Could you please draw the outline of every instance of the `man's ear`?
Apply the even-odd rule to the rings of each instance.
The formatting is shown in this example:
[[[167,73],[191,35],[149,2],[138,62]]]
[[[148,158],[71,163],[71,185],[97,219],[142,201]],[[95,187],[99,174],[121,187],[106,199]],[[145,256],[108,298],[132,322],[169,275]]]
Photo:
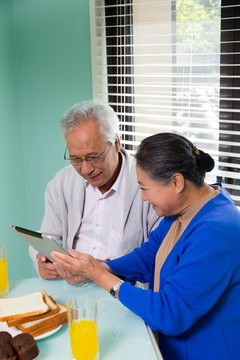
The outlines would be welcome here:
[[[177,192],[178,193],[182,192],[182,191],[184,188],[185,184],[185,180],[182,174],[181,173],[177,173],[173,175],[172,179],[172,183],[175,188],[175,189]]]
[[[120,151],[121,145],[119,136],[117,135],[116,134],[115,147],[115,148],[118,154]]]

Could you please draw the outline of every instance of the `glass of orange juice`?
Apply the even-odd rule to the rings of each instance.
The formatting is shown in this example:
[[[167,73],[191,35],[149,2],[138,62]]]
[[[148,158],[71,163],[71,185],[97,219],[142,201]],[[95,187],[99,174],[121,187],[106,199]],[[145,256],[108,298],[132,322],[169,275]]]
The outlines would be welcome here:
[[[69,329],[72,358],[74,360],[99,360],[98,339],[98,332],[97,309],[97,299],[91,296],[85,295],[80,296],[72,298],[67,301],[68,325]]]
[[[9,290],[8,280],[7,263],[6,251],[6,247],[5,245],[0,243],[0,296],[4,296],[4,295],[8,294]]]

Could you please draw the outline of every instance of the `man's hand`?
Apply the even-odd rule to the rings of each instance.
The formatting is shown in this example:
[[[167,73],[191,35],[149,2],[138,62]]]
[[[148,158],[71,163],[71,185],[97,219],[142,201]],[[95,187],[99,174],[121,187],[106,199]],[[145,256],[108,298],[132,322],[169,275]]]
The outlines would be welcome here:
[[[56,271],[55,267],[52,262],[51,262],[43,255],[39,253],[38,252],[37,258],[38,262],[38,266],[39,274],[43,279],[50,279],[59,278],[60,276],[58,272]]]

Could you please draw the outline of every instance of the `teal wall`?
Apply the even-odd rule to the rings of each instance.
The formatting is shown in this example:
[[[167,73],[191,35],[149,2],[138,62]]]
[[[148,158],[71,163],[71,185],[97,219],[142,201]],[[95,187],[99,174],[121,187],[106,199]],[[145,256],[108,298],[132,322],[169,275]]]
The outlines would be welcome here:
[[[1,242],[5,242],[7,246],[8,266],[9,278],[14,279],[35,276],[28,254],[28,250],[23,240],[9,229],[9,224],[15,224],[37,230],[40,226],[44,211],[44,193],[47,183],[59,169],[66,165],[63,160],[63,154],[65,147],[60,130],[59,121],[64,112],[77,101],[92,99],[92,85],[90,39],[89,5],[87,0],[0,0],[0,131],[1,143],[0,214]]]

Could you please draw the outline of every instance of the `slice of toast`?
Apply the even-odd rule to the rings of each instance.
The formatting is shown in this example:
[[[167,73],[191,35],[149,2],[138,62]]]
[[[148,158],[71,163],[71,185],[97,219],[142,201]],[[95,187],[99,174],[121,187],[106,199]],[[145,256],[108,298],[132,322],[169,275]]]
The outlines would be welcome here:
[[[42,319],[32,321],[22,324],[18,325],[18,329],[22,331],[30,334],[34,337],[35,337],[39,336],[56,328],[63,324],[67,323],[67,307],[59,303],[56,303],[58,307],[58,313],[49,316]]]
[[[9,298],[0,299],[0,322],[4,321],[8,321],[12,319],[17,319],[22,318],[28,316],[36,315],[46,313],[49,309],[48,305],[44,302],[44,298],[43,293],[39,291],[40,292],[35,292],[21,296]]]
[[[17,326],[24,323],[35,320],[38,320],[49,316],[54,314],[58,313],[58,308],[56,303],[51,296],[49,296],[43,289],[41,292],[43,295],[44,300],[47,305],[48,305],[49,309],[48,311],[42,314],[37,315],[27,316],[22,318],[9,320],[8,319],[7,324],[9,327],[13,326]]]

